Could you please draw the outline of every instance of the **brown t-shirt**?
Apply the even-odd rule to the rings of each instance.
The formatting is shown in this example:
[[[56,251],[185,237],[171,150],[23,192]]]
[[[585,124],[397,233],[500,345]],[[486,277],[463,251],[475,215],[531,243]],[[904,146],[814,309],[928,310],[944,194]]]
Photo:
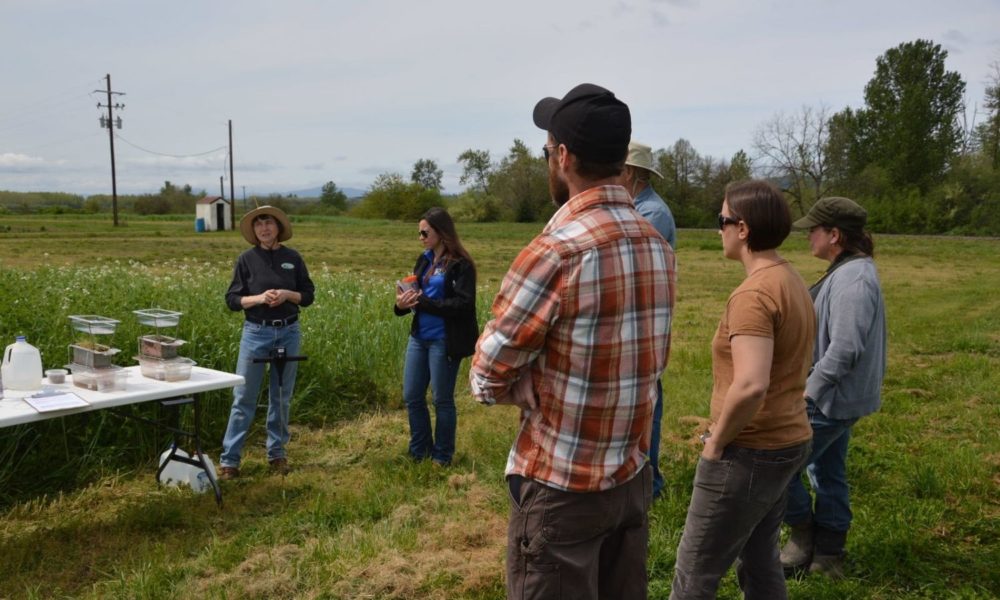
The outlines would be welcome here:
[[[714,384],[711,405],[711,419],[715,423],[721,414],[725,395],[733,380],[734,372],[730,339],[737,334],[772,338],[774,345],[769,387],[762,405],[749,423],[731,443],[735,445],[758,449],[780,449],[803,443],[813,436],[805,409],[804,388],[812,358],[816,324],[812,301],[804,282],[785,260],[752,272],[729,297],[727,307],[712,343]]]

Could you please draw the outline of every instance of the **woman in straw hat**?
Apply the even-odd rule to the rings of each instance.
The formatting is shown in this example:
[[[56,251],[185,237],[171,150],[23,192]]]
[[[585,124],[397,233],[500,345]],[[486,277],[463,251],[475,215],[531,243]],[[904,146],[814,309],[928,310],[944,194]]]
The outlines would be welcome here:
[[[223,443],[220,477],[227,480],[238,477],[242,449],[255,412],[266,363],[253,360],[275,356],[280,347],[288,357],[299,353],[301,337],[298,319],[300,307],[312,305],[314,297],[314,287],[303,259],[298,252],[281,244],[292,237],[292,225],[283,211],[273,206],[262,206],[249,212],[241,219],[240,228],[243,236],[253,247],[241,254],[236,261],[232,282],[226,294],[226,303],[232,311],[243,310],[245,315],[236,372],[245,378],[245,384],[234,387],[234,399]],[[270,378],[267,420],[267,457],[272,470],[284,474],[289,470],[285,447],[289,439],[288,425],[290,402],[295,382],[297,361],[289,361],[278,367],[282,372]]]

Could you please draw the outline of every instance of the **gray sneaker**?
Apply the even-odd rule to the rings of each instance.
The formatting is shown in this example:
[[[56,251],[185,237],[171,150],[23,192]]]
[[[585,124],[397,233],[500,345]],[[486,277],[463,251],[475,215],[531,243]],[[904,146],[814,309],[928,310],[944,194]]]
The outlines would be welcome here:
[[[780,561],[784,570],[805,569],[813,558],[814,544],[814,530],[812,521],[804,524],[791,526],[789,538],[780,551]]]

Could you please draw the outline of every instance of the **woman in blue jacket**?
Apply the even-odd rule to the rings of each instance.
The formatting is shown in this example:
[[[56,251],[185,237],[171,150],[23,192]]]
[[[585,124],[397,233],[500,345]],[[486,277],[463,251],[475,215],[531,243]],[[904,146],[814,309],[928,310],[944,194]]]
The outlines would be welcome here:
[[[413,268],[414,285],[397,287],[394,311],[397,316],[413,314],[404,367],[403,394],[409,417],[410,432],[409,455],[416,460],[430,459],[438,466],[449,466],[454,456],[457,418],[454,396],[456,380],[461,360],[473,354],[478,336],[478,325],[476,315],[476,272],[473,260],[460,241],[453,220],[444,209],[435,207],[427,211],[419,223],[418,233],[424,249]],[[432,390],[435,410],[436,430],[432,431],[430,416],[425,397],[428,384]]]

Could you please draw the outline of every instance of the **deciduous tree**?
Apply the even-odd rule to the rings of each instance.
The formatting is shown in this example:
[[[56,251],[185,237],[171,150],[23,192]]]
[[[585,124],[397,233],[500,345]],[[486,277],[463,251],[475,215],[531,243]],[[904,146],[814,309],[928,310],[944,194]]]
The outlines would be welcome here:
[[[548,218],[554,210],[548,189],[547,168],[544,159],[539,156],[535,156],[523,141],[515,139],[508,153],[487,179],[492,195],[496,197],[515,221],[522,222],[529,222]]]
[[[337,187],[333,181],[329,181],[322,186],[320,198],[320,202],[323,206],[340,211],[346,210],[347,206],[347,197],[345,193]]]
[[[489,186],[489,176],[493,170],[493,166],[489,150],[476,150],[468,149],[458,156],[458,162],[463,164],[463,173],[460,178],[461,185],[471,184],[472,189],[486,193],[490,193]]]
[[[435,189],[428,189],[416,183],[407,183],[399,173],[383,173],[378,176],[366,195],[352,211],[353,215],[370,218],[381,218],[398,220],[417,221],[429,208],[442,205],[442,199],[439,191]]]
[[[875,74],[865,88],[865,108],[857,113],[853,119],[854,153],[865,165],[874,164],[885,169],[896,186],[916,185],[923,191],[941,180],[960,147],[963,133],[958,117],[964,109],[963,98],[965,83],[957,72],[946,70],[945,63],[948,53],[938,45],[926,39],[901,44],[877,58]]]
[[[410,180],[426,189],[431,189],[439,191],[443,188],[442,184],[443,172],[434,160],[430,159],[420,159],[414,164]]]
[[[763,175],[776,181],[788,196],[792,205],[797,208],[800,214],[804,214],[814,201],[825,195],[829,186],[827,157],[829,134],[829,108],[822,105],[818,108],[803,106],[799,112],[791,114],[779,113],[758,127],[754,134],[753,145],[757,155],[755,163]]]
[[[990,66],[991,71],[987,78],[985,94],[983,105],[987,112],[986,120],[976,128],[976,136],[980,149],[993,169],[1000,169],[1000,60],[992,62]]]
[[[731,181],[739,181],[752,178],[752,161],[745,151],[741,149],[734,154],[731,160],[729,167]]]

